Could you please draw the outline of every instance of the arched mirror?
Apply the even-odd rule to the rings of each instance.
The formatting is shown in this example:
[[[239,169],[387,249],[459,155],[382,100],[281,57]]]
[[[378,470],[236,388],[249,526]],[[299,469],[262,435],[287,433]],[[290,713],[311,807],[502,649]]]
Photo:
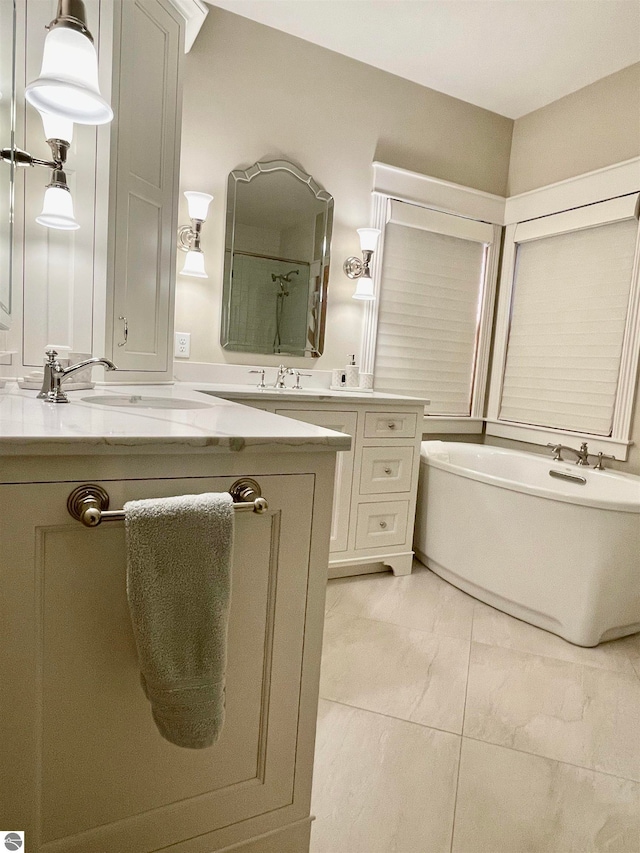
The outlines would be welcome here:
[[[334,199],[316,183],[312,177],[290,162],[276,160],[256,163],[248,169],[231,171],[228,181],[221,343],[224,349],[241,352],[317,357],[323,353],[326,303]]]

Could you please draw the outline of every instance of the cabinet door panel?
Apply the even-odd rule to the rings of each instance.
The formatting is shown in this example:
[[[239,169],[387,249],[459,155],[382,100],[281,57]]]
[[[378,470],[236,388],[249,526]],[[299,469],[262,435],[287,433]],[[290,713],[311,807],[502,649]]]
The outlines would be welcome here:
[[[351,498],[357,418],[357,412],[327,411],[315,411],[284,409],[276,409],[275,413],[347,434],[352,437],[352,449],[337,453],[330,545],[330,552],[346,551],[348,543]]]
[[[87,530],[66,513],[66,498],[75,484],[1,486],[3,542],[15,541],[3,583],[12,614],[3,623],[2,684],[12,683],[14,696],[1,696],[2,744],[7,743],[15,772],[0,779],[0,800],[9,823],[28,830],[29,850],[39,851],[51,841],[74,853],[102,853],[106,850],[145,853],[291,803],[292,799],[314,478],[311,474],[259,478],[271,509],[264,516],[242,513],[236,519],[226,693],[226,721],[219,741],[208,750],[183,750],[160,738],[139,683],[138,666],[126,599],[124,526],[118,522]],[[114,507],[132,498],[226,490],[232,482],[228,477],[104,483]]]
[[[175,215],[173,202],[177,189],[175,159],[179,144],[180,110],[178,76],[180,71],[180,23],[156,0],[129,0],[122,4],[118,37],[120,65],[116,72],[118,100],[114,107],[119,121],[113,133],[112,155],[115,165],[112,181],[112,220],[111,237],[114,247],[113,268],[110,278],[113,286],[112,355],[121,370],[164,371],[168,369],[168,348],[172,327],[172,294],[175,265]],[[121,317],[127,317],[128,339],[124,339],[124,321]]]

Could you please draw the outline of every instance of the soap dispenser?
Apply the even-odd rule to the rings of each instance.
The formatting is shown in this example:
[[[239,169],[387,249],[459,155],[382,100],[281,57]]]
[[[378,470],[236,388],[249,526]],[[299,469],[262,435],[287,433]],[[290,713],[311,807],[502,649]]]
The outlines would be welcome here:
[[[351,388],[359,388],[359,370],[355,360],[355,354],[351,354],[349,357],[349,362],[345,369],[346,387]]]

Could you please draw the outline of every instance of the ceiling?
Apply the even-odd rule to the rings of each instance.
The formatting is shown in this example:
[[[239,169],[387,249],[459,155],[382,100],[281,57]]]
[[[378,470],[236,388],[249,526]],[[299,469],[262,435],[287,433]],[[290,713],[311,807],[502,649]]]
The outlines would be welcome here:
[[[420,84],[514,119],[526,114],[640,60],[640,0],[208,0],[215,5]]]

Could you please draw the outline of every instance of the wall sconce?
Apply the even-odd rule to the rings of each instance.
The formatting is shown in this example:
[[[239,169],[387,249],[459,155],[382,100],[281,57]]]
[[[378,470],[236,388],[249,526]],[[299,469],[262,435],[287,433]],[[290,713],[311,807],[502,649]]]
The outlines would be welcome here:
[[[376,248],[380,230],[372,228],[357,229],[360,239],[363,256],[362,260],[354,256],[347,258],[343,266],[345,274],[351,279],[358,279],[358,284],[352,298],[360,300],[375,300],[370,268],[372,256]]]
[[[56,18],[46,27],[49,31],[45,39],[40,76],[25,88],[25,98],[39,111],[49,113],[79,124],[98,125],[110,122],[113,118],[113,110],[99,92],[97,55],[93,42],[93,38],[87,26],[85,8],[82,0],[58,0]]]
[[[64,168],[72,139],[74,123],[94,125],[107,123],[114,117],[111,108],[99,92],[97,57],[92,36],[86,25],[86,13],[82,0],[58,0],[56,17],[47,28],[40,76],[25,88],[25,97],[40,113],[43,123],[45,138],[51,150],[52,160],[43,160],[13,146],[0,150],[0,159],[18,166],[43,166],[52,170],[51,180],[46,189],[42,212],[35,220],[44,226],[65,230],[75,230],[80,227],[74,218],[73,203]]]
[[[187,253],[181,275],[203,278],[208,278],[204,265],[204,254],[200,246],[202,224],[206,221],[209,205],[213,198],[210,194],[198,192],[188,191],[183,193],[187,199],[189,216],[191,220],[191,225],[181,226],[178,231],[178,248]]]

